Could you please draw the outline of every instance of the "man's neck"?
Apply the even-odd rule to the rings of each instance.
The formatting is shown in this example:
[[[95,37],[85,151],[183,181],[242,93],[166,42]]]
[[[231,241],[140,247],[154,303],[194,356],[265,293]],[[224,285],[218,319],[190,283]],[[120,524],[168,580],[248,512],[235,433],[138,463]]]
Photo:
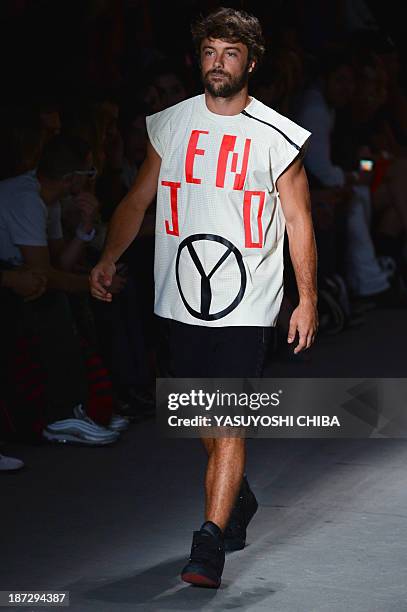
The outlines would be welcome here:
[[[237,115],[246,108],[250,101],[247,86],[233,96],[226,98],[212,96],[209,92],[205,90],[205,101],[208,109],[212,112],[216,114],[228,116]]]

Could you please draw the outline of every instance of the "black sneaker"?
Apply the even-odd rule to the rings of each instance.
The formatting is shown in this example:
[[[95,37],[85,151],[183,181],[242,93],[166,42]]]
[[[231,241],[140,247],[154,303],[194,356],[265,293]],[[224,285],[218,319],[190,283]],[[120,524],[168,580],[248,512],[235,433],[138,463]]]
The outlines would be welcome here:
[[[218,588],[221,583],[221,578],[224,566],[225,558],[225,552],[223,542],[223,538],[219,529],[212,523],[213,527],[219,530],[220,535],[214,535],[208,530],[203,527],[210,523],[205,523],[199,531],[194,531],[190,557],[188,562],[181,572],[181,577],[183,581],[197,586],[213,588]]]
[[[224,532],[224,543],[225,551],[234,551],[244,549],[246,541],[246,531],[247,527],[258,508],[258,503],[255,496],[250,487],[246,477],[243,477],[242,484],[236,501],[231,513],[228,523]]]

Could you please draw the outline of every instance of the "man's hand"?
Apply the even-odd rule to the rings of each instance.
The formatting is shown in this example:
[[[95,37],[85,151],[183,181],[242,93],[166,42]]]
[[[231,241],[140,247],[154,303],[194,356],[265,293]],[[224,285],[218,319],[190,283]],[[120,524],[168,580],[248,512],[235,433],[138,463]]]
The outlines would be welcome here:
[[[295,355],[305,348],[308,349],[314,341],[318,326],[318,313],[316,304],[309,302],[300,302],[297,307],[293,312],[290,319],[289,329],[287,342],[291,343],[294,341],[296,333],[298,330],[299,338],[299,342],[294,351]]]
[[[45,275],[26,269],[19,270],[6,270],[2,272],[2,286],[9,288],[18,295],[24,298],[24,301],[31,301],[41,296],[45,292],[47,284],[47,279]]]
[[[115,284],[112,288],[113,278],[116,273],[116,267],[114,263],[101,260],[92,270],[90,276],[90,287],[92,296],[100,300],[110,302],[112,301],[112,295],[115,291]]]
[[[87,232],[91,231],[94,226],[94,224],[99,207],[99,203],[96,197],[90,192],[82,192],[77,196],[75,198],[75,203],[81,212],[81,225],[84,231]]]

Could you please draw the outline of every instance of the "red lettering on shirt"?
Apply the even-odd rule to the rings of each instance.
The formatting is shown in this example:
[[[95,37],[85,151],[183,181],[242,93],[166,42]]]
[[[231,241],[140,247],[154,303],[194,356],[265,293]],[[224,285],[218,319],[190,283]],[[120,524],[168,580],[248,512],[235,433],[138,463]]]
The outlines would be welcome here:
[[[164,186],[170,187],[170,199],[171,207],[172,225],[172,229],[168,221],[169,220],[165,220],[165,225],[166,233],[170,235],[179,236],[178,210],[178,190],[181,186],[181,182],[161,181],[161,184]]]
[[[261,219],[263,211],[265,198],[265,192],[261,191],[245,191],[244,196],[243,215],[244,219],[245,241],[245,248],[262,248],[263,244],[263,234],[262,219]],[[259,197],[257,218],[258,242],[253,242],[251,223],[251,214],[252,200],[253,196]]]
[[[196,155],[204,155],[205,151],[197,148],[198,141],[200,134],[208,134],[208,131],[198,130],[192,130],[187,149],[187,152],[185,162],[185,174],[187,183],[201,184],[201,179],[193,177],[193,173],[194,159]]]
[[[246,177],[251,143],[251,139],[246,139],[245,144],[241,169],[240,173],[237,173],[237,168],[238,154],[234,150],[236,142],[236,136],[230,135],[224,135],[222,141],[218,157],[216,181],[216,186],[223,188],[225,184],[225,180],[227,164],[230,153],[233,152],[231,166],[231,171],[236,173],[233,188],[235,190],[242,190],[243,188]]]

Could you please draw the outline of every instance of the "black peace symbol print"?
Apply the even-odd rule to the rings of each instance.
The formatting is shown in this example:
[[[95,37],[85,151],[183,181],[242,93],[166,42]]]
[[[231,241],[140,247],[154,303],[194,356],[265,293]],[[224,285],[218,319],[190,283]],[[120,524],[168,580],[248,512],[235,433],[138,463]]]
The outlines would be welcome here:
[[[176,279],[179,292],[182,300],[189,313],[196,318],[208,321],[213,320],[217,320],[224,317],[234,310],[242,300],[246,289],[247,277],[241,253],[230,241],[220,236],[212,234],[196,234],[187,237],[180,243],[177,254],[176,263]],[[240,288],[236,296],[229,306],[218,312],[211,314],[209,313],[212,297],[211,278],[218,269],[231,254],[235,256],[240,275],[241,281]],[[184,248],[187,248],[193,262],[201,277],[201,300],[200,311],[193,309],[187,301],[182,290],[179,275],[179,268],[180,256]],[[224,253],[210,272],[206,274],[198,255],[194,249],[193,242],[207,240],[217,242],[223,244],[226,248]]]

